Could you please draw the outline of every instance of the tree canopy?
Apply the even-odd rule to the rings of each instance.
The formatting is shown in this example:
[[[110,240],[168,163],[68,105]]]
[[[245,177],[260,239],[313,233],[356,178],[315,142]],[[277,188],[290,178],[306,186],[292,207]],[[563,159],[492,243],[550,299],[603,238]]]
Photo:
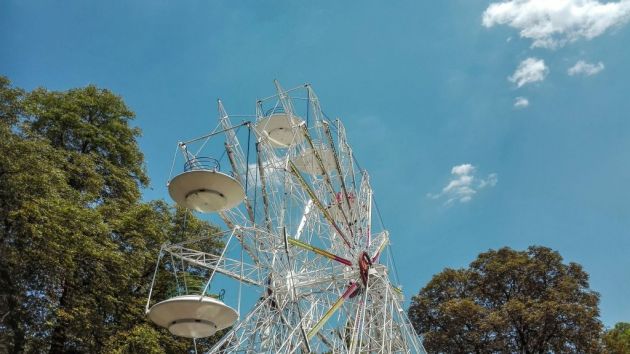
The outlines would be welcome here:
[[[613,328],[606,331],[603,337],[605,346],[608,353],[613,354],[630,354],[630,323],[621,322],[616,324]]]
[[[504,248],[483,253],[465,269],[446,269],[437,275],[413,298],[409,311],[410,318],[417,332],[423,335],[425,347],[429,352],[440,353],[596,353],[602,352],[601,341],[602,325],[598,318],[599,294],[589,289],[588,274],[576,263],[564,264],[559,253],[544,247],[531,246],[525,252]]]
[[[167,332],[152,325],[144,320],[144,305],[160,245],[167,241],[177,242],[203,233],[214,232],[216,228],[183,210],[174,210],[162,201],[141,201],[141,190],[149,182],[144,170],[144,161],[136,140],[141,131],[129,125],[135,116],[120,97],[107,90],[92,86],[60,92],[39,88],[29,92],[13,87],[7,78],[0,76],[0,352],[15,353],[34,352],[71,353],[185,352],[191,341],[176,339]],[[215,249],[221,246],[221,240],[215,239],[208,246]],[[187,220],[186,232],[182,232],[183,220]]]

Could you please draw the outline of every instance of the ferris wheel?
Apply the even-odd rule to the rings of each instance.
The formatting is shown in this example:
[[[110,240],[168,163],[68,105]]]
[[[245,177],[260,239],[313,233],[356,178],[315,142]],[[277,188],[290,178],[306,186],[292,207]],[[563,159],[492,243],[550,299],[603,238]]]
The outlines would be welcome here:
[[[347,140],[344,127],[339,120],[330,120],[323,112],[312,88],[307,84],[285,91],[276,80],[276,94],[256,101],[255,114],[250,116],[229,115],[220,100],[218,104],[218,125],[211,133],[177,144],[178,155],[183,156],[183,172],[170,179],[168,186],[170,196],[179,206],[201,213],[214,213],[223,221],[227,230],[214,235],[204,235],[178,244],[165,244],[161,249],[145,310],[149,319],[177,336],[196,339],[210,336],[223,329],[226,333],[210,351],[214,353],[426,353],[404,310],[402,290],[392,281],[393,259],[388,251],[390,240],[388,230],[373,225],[373,214],[378,216],[368,173],[360,168]],[[238,295],[227,296],[211,291],[218,275],[238,283]],[[256,289],[257,294],[248,313],[241,313],[241,285]],[[225,246],[218,252],[207,244],[218,237],[225,239]],[[214,148],[213,157],[205,152]]]

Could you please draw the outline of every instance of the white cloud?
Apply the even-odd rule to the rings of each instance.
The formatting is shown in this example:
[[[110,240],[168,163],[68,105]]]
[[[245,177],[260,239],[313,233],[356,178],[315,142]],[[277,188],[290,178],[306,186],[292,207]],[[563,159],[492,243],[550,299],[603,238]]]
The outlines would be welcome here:
[[[498,182],[498,177],[497,173],[490,173],[486,178],[481,180],[478,187],[480,189],[482,189],[486,187],[494,187]]]
[[[624,0],[603,3],[596,0],[508,0],[490,4],[483,14],[482,23],[485,27],[492,27],[496,25],[507,25],[518,30],[521,37],[532,40],[532,47],[540,47],[553,49],[581,39],[589,40],[603,34],[609,29],[623,25],[630,20],[630,0]]]
[[[588,63],[582,60],[580,60],[572,67],[568,69],[568,75],[572,76],[577,75],[591,76],[597,74],[605,68],[604,64],[601,62],[594,64]]]
[[[528,106],[529,106],[529,101],[527,98],[523,97],[517,97],[515,98],[514,107],[517,108],[524,108]]]
[[[463,165],[458,165],[453,167],[451,171],[452,174],[459,175],[467,175],[474,171],[474,167],[470,164],[461,164]]]
[[[475,166],[468,164],[462,164],[453,167],[451,170],[451,178],[447,184],[439,194],[428,194],[428,197],[434,199],[445,199],[444,205],[449,205],[457,201],[461,203],[469,202],[479,190],[489,187],[494,187],[498,181],[498,175],[495,173],[490,174],[484,179],[479,179],[475,176],[476,170]]]
[[[545,65],[544,60],[531,57],[526,59],[521,62],[512,76],[508,77],[508,81],[515,83],[519,88],[526,84],[541,81],[543,81],[549,72],[549,68]]]

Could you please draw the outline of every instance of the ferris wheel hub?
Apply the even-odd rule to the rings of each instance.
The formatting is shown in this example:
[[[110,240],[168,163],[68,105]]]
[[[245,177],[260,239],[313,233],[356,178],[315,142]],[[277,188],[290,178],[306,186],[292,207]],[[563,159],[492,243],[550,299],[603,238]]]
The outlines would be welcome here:
[[[217,171],[207,170],[191,170],[183,173],[173,178],[168,185],[169,193],[172,199],[179,205],[183,207],[205,213],[226,210],[234,207],[240,203],[245,197],[245,193],[240,183],[235,179],[228,175]]]
[[[175,297],[158,303],[150,308],[148,315],[149,319],[159,326],[166,328],[173,334],[179,336],[189,338],[201,338],[211,336],[217,331],[232,326],[239,317],[236,311],[219,300],[212,297],[195,295],[184,295]]]

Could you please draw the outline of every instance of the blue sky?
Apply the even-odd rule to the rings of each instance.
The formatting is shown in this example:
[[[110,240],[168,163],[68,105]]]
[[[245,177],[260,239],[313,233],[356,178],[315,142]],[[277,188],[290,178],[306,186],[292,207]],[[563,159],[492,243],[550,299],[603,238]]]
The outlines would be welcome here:
[[[145,192],[146,199],[168,198],[165,186],[175,142],[210,130],[216,123],[215,99],[221,97],[231,113],[253,113],[256,98],[273,94],[272,80],[277,78],[286,88],[311,82],[328,115],[341,117],[361,166],[369,170],[386,227],[392,232],[393,249],[406,296],[414,294],[436,273],[447,267],[464,267],[483,251],[504,246],[522,249],[535,244],[557,249],[567,261],[579,262],[591,276],[591,288],[601,293],[602,319],[607,326],[630,319],[630,124],[630,33],[628,0],[606,6],[594,0],[533,1],[508,2],[501,7],[494,1],[454,0],[450,1],[347,2],[215,1],[3,1],[0,5],[0,71],[26,90],[40,86],[62,90],[92,83],[119,93],[136,113],[153,188]],[[545,32],[544,24],[550,24],[557,32]]]

